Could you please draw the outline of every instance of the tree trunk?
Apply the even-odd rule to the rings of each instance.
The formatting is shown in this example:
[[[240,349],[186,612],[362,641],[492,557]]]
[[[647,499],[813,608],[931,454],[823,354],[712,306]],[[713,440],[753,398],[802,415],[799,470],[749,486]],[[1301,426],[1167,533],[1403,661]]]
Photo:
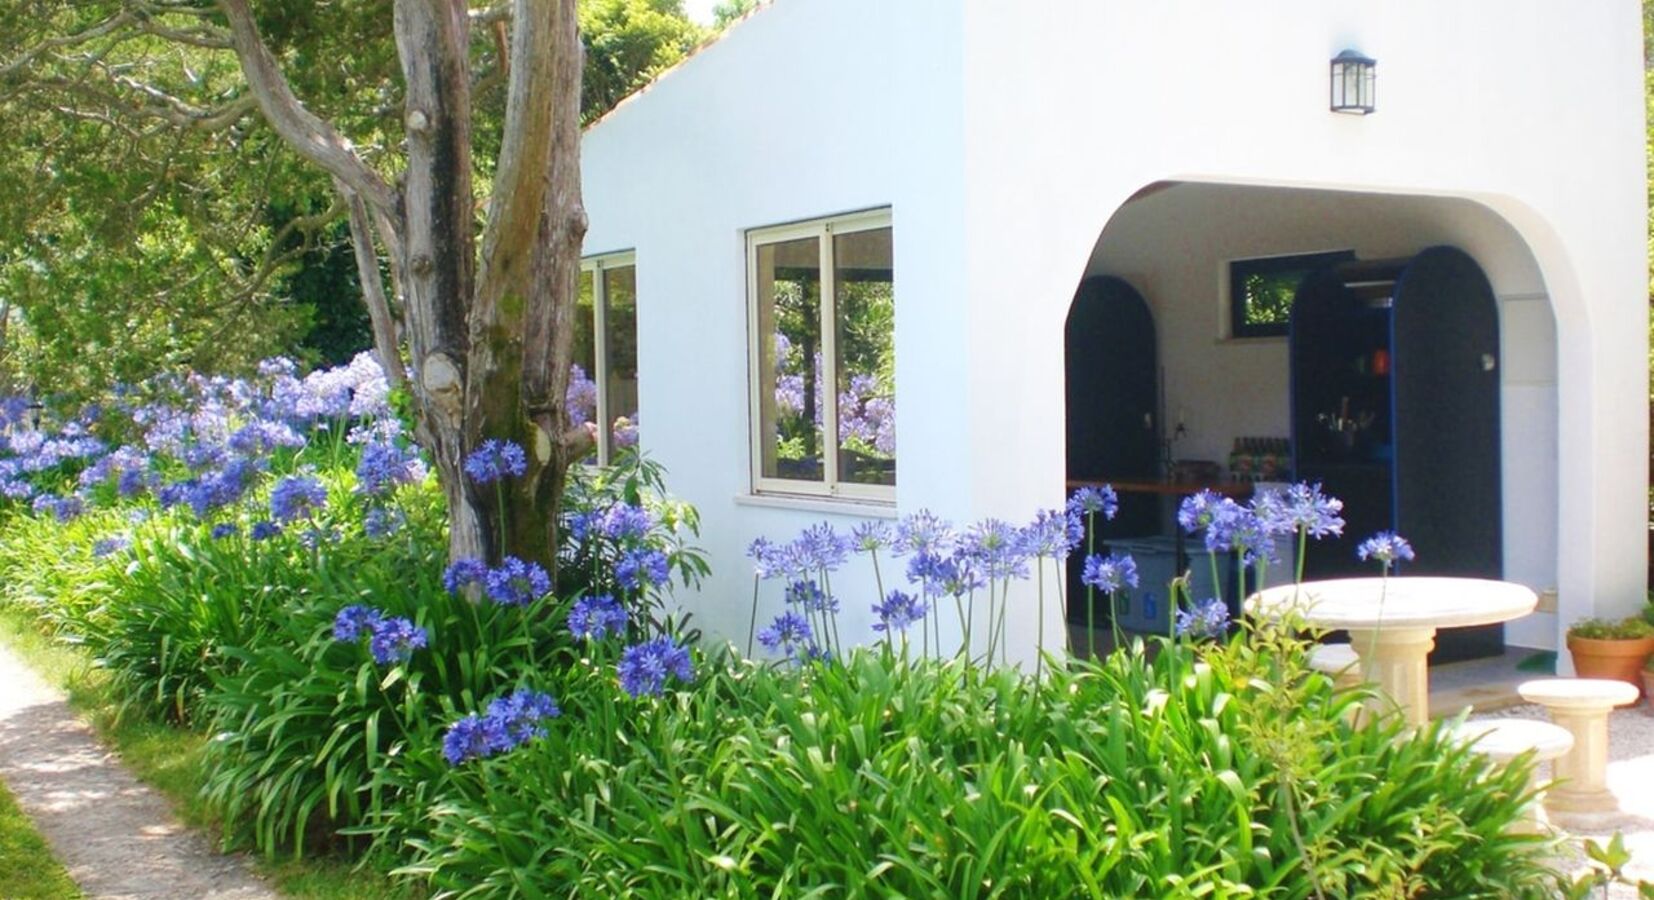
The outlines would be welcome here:
[[[289,144],[332,175],[351,207],[351,226],[365,287],[380,287],[370,224],[391,258],[391,279],[400,300],[400,323],[383,295],[367,296],[379,352],[395,378],[397,362],[386,345],[399,333],[409,346],[407,382],[415,401],[417,438],[431,456],[449,504],[451,558],[479,558],[494,564],[507,554],[539,562],[555,572],[557,516],[568,467],[587,453],[593,437],[585,428],[571,428],[566,405],[580,249],[587,224],[581,200],[578,152],[581,55],[575,0],[513,0],[506,124],[479,259],[474,214],[468,4],[462,0],[395,0],[394,28],[406,89],[406,175],[399,191],[360,161],[346,140],[298,103],[259,35],[245,0],[219,0],[247,80],[264,116]],[[510,439],[526,449],[528,473],[499,487],[472,484],[463,472],[464,457],[487,439]]]

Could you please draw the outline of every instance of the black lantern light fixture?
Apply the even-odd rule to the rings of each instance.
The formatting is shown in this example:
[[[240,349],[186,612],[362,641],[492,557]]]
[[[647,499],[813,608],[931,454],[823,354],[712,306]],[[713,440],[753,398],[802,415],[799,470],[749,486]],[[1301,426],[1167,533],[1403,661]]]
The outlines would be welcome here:
[[[27,405],[25,419],[26,423],[31,431],[39,431],[42,423],[42,416],[44,409],[44,405],[37,400],[33,400]]]
[[[1346,49],[1331,60],[1330,110],[1334,112],[1361,115],[1371,114],[1375,109],[1376,61],[1354,50]]]

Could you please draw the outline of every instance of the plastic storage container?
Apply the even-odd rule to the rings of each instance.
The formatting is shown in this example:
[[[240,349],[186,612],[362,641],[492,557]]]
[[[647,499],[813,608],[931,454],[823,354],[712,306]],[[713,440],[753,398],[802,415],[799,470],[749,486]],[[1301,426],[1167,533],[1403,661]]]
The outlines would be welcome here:
[[[1139,586],[1126,592],[1116,599],[1115,609],[1120,627],[1128,632],[1167,634],[1170,629],[1174,599],[1170,590],[1170,582],[1180,574],[1175,567],[1175,539],[1170,535],[1110,541],[1109,548],[1112,553],[1132,556],[1137,565]],[[1214,596],[1209,555],[1197,537],[1185,543],[1191,571],[1190,592],[1196,602]],[[1220,577],[1227,574],[1220,569]]]

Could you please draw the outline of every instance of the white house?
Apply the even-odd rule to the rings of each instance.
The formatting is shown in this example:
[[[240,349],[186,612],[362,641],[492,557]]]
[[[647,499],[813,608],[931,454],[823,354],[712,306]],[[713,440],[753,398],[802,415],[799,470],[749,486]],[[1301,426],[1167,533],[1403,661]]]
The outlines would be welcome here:
[[[840,527],[926,508],[961,521],[993,515],[1017,521],[1063,502],[1068,471],[1065,321],[1087,276],[1119,277],[1147,301],[1158,360],[1155,437],[1185,428],[1174,455],[1226,463],[1238,437],[1294,438],[1291,338],[1236,334],[1234,263],[1335,250],[1361,259],[1404,258],[1441,244],[1464,250],[1485,275],[1496,303],[1497,348],[1476,356],[1493,378],[1498,575],[1555,594],[1555,608],[1509,624],[1509,644],[1554,649],[1566,623],[1588,615],[1627,615],[1643,602],[1646,559],[1647,335],[1641,30],[1635,0],[1388,0],[1289,0],[1244,4],[1205,0],[775,0],[589,129],[582,144],[589,258],[602,275],[600,340],[588,349],[608,417],[639,411],[641,445],[668,468],[671,490],[700,508],[715,575],[684,602],[707,633],[745,639],[752,582],[742,551],[752,537],[784,538],[823,518]],[[1376,97],[1371,115],[1332,111],[1331,60],[1347,49],[1376,61]],[[811,402],[828,420],[801,440],[776,421],[858,375],[867,383],[854,408]],[[898,408],[890,435],[860,403],[891,386]],[[1031,648],[1036,625],[1031,606],[1010,625],[1022,653]],[[853,634],[869,634],[866,605],[849,603],[843,622]],[[1390,363],[1362,351],[1355,364],[1366,374],[1387,375]],[[845,453],[819,452],[836,413]],[[818,377],[807,370],[812,350],[829,360]],[[1374,459],[1395,452],[1377,438]]]

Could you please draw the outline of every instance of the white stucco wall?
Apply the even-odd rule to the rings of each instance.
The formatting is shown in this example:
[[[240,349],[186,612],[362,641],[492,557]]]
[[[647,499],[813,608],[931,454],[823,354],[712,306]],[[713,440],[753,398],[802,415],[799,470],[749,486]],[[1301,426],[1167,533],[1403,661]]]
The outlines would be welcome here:
[[[1483,0],[1479,2],[1296,0],[1244,5],[1205,0],[1048,0],[1035,4],[996,0],[778,0],[586,134],[587,251],[637,250],[642,445],[670,468],[672,489],[701,508],[716,575],[685,602],[709,634],[745,637],[751,583],[740,551],[752,536],[786,537],[823,514],[740,502],[748,487],[744,229],[870,207],[894,208],[900,510],[927,506],[959,519],[993,515],[1020,520],[1064,495],[1062,320],[1106,224],[1139,187],[1166,179],[1464,198],[1481,204],[1395,205],[1392,224],[1431,227],[1481,260],[1500,292],[1506,355],[1506,431],[1534,429],[1535,450],[1506,459],[1507,532],[1514,512],[1556,524],[1518,527],[1523,558],[1552,557],[1512,577],[1560,590],[1561,620],[1629,611],[1643,596],[1646,348],[1640,20],[1634,0]],[[1328,59],[1348,46],[1378,58],[1378,113],[1365,119],[1327,112]],[[859,602],[846,610],[845,629],[865,636],[868,613]],[[1037,621],[1013,616],[1013,637],[1028,648]],[[1302,213],[1358,230],[1333,209]],[[1488,209],[1503,218],[1515,235],[1488,229]],[[1501,257],[1525,247],[1538,267]]]
[[[961,12],[948,0],[793,0],[762,10],[589,130],[583,144],[584,189],[590,220],[586,251],[637,250],[641,445],[668,468],[671,491],[698,506],[714,573],[701,592],[679,595],[708,635],[746,638],[753,585],[743,549],[754,536],[788,539],[804,527],[827,518],[844,531],[863,519],[860,515],[754,505],[740,499],[750,491],[745,235],[747,229],[875,207],[893,208],[898,380],[903,396],[924,397],[931,414],[899,417],[899,460],[927,459],[925,466],[899,463],[898,502],[964,514],[971,509],[971,486],[949,475],[949,463],[969,415],[959,385],[969,364],[960,351],[969,322],[960,314],[963,280]],[[847,604],[840,624],[849,635],[870,635],[871,577],[855,566],[834,584],[858,602]],[[771,596],[765,606],[772,616],[780,600]]]

